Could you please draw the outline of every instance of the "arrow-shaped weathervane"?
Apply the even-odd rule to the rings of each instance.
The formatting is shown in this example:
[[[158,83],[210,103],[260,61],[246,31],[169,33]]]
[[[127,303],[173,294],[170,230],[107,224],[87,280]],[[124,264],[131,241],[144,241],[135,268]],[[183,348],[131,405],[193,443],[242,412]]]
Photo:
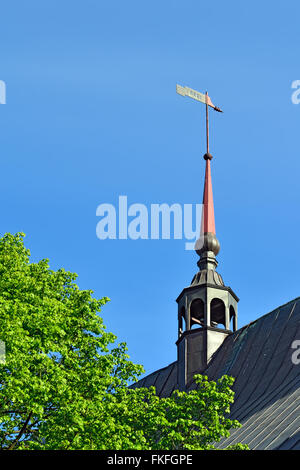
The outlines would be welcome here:
[[[201,102],[205,104],[206,104],[206,131],[207,155],[209,155],[209,134],[208,113],[208,106],[212,107],[215,111],[222,112],[224,112],[222,110],[213,104],[210,98],[207,93],[205,94],[199,92],[188,87],[183,87],[177,84],[176,87],[176,92],[181,95],[184,96],[188,96],[193,99]]]
[[[208,106],[212,107],[215,111],[222,112],[224,112],[222,110],[213,104],[210,98],[207,93],[205,94],[199,92],[188,87],[183,87],[177,84],[176,87],[176,92],[181,95],[184,96],[189,96],[189,97],[208,105]]]

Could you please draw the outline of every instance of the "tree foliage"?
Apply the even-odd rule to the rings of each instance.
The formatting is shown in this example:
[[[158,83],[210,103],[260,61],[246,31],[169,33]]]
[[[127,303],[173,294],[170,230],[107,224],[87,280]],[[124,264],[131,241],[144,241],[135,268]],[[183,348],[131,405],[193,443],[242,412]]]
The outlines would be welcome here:
[[[194,376],[196,388],[188,392],[175,390],[170,397],[160,398],[156,395],[155,387],[144,388],[129,390],[120,389],[116,394],[107,396],[106,416],[105,423],[110,420],[115,432],[113,436],[110,435],[110,429],[103,424],[102,432],[104,449],[112,444],[114,449],[136,449],[159,450],[212,450],[216,448],[213,442],[219,442],[221,438],[230,436],[230,429],[241,427],[240,422],[227,418],[234,399],[234,393],[231,388],[234,382],[233,378],[225,375],[217,381],[209,381],[207,377],[199,374]],[[238,444],[226,448],[232,450],[238,450],[248,449],[247,445]]]
[[[116,337],[107,331],[99,314],[102,307],[109,299],[105,297],[99,300],[92,298],[92,291],[79,289],[75,281],[77,275],[61,269],[54,271],[50,269],[48,260],[42,260],[36,263],[30,262],[30,254],[23,244],[23,234],[6,234],[0,241],[0,339],[6,343],[6,361],[0,365],[0,449],[202,449],[213,448],[212,442],[228,435],[231,428],[239,425],[225,417],[233,400],[232,379],[224,376],[219,382],[208,382],[207,377],[197,376],[198,388],[188,393],[176,391],[170,398],[158,398],[154,388],[128,388],[128,383],[136,380],[143,371],[142,367],[130,362],[125,342],[115,345]]]

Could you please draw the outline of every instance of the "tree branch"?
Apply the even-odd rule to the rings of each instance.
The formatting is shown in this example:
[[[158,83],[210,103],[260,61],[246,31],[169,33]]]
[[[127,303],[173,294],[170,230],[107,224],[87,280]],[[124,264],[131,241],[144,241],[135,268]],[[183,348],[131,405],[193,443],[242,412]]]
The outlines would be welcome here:
[[[13,450],[24,433],[26,429],[30,419],[32,415],[32,412],[30,412],[20,431],[16,438],[10,445],[8,448],[8,450]]]

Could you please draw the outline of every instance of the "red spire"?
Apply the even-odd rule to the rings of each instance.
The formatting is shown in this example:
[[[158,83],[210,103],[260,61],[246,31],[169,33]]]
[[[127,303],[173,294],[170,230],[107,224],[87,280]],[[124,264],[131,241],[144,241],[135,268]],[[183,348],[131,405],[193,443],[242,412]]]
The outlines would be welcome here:
[[[215,226],[214,211],[213,196],[211,176],[210,160],[213,158],[210,154],[205,154],[204,157],[206,161],[205,180],[204,186],[203,201],[202,217],[201,224],[201,234],[207,233],[211,233],[215,234]]]

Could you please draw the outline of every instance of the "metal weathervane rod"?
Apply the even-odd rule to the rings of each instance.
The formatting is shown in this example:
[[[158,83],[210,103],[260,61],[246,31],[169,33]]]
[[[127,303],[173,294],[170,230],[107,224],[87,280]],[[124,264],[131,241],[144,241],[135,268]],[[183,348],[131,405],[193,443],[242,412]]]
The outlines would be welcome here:
[[[209,118],[208,111],[208,95],[207,90],[205,95],[206,101],[206,142],[207,152],[205,153],[209,154]]]
[[[181,95],[184,96],[188,96],[193,99],[197,101],[199,101],[205,104],[206,106],[206,145],[207,155],[209,155],[209,112],[208,108],[209,106],[213,108],[214,110],[219,112],[223,112],[222,110],[213,104],[207,92],[204,94],[192,89],[188,87],[183,87],[177,84],[176,87],[176,92]]]

